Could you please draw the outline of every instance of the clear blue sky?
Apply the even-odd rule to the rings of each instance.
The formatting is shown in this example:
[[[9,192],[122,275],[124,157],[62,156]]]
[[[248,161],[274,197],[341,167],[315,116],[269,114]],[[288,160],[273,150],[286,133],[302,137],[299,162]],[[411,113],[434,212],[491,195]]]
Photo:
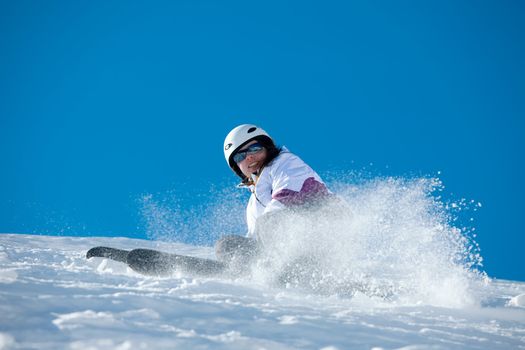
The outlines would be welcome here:
[[[319,171],[362,169],[393,176],[435,175],[439,170],[448,195],[480,201],[483,205],[474,221],[487,272],[494,277],[524,280],[524,180],[525,6],[521,1],[380,1],[291,2],[190,1],[0,1],[0,232],[145,237],[136,199],[144,194],[182,191],[199,201],[212,200],[203,195],[212,185],[225,186],[236,183],[223,159],[222,144],[225,134],[238,123],[257,122]]]

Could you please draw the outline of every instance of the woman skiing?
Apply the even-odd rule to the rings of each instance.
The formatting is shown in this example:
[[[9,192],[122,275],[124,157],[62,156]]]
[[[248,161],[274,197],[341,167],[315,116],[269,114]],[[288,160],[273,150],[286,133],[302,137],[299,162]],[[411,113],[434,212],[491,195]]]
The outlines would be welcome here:
[[[310,222],[312,227],[316,218],[327,217],[324,207],[333,212],[330,206],[317,205],[331,202],[334,197],[328,190],[318,174],[299,158],[284,147],[278,148],[271,137],[262,128],[249,124],[243,124],[233,129],[227,136],[224,143],[224,155],[229,166],[242,181],[240,186],[247,188],[252,192],[246,210],[248,229],[247,236],[229,235],[221,238],[215,245],[217,260],[205,259],[162,252],[149,249],[134,249],[130,251],[107,247],[95,247],[86,252],[86,258],[103,257],[126,263],[134,270],[143,274],[160,276],[169,275],[176,270],[182,270],[193,274],[207,276],[219,275],[226,272],[230,275],[237,275],[245,273],[248,267],[263,250],[279,253],[271,249],[275,232],[283,233],[282,229],[276,229],[276,223],[289,222],[290,218]],[[301,275],[301,268],[309,276],[311,271],[316,268],[315,254],[301,253],[300,257],[293,257],[292,263],[279,267],[279,281],[288,283],[290,276],[297,280]]]
[[[246,237],[235,235],[224,236],[215,245],[217,258],[222,262],[231,265],[244,266],[252,260],[266,243],[265,223],[279,218],[275,214],[287,209],[303,208],[331,197],[331,193],[316,172],[297,156],[284,147],[278,148],[270,135],[258,126],[250,124],[244,124],[236,127],[227,135],[224,144],[224,153],[226,161],[235,174],[242,180],[240,186],[248,188],[251,194],[246,211],[246,217],[248,229]]]

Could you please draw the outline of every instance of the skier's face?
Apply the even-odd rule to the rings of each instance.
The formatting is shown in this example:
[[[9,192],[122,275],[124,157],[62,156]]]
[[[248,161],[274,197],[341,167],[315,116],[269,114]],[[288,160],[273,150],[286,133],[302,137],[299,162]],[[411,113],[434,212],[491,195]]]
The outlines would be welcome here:
[[[261,168],[265,161],[267,156],[267,152],[266,148],[261,148],[263,149],[256,153],[249,153],[244,160],[237,164],[242,172],[245,176],[249,177],[253,174],[258,172]],[[239,150],[241,151],[245,150],[258,141],[252,141],[244,146]]]

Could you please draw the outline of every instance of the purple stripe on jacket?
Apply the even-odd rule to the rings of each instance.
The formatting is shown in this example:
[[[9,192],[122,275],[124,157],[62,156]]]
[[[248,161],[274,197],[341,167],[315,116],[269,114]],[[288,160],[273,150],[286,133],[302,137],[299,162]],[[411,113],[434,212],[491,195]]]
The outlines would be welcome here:
[[[308,177],[304,182],[300,191],[295,191],[288,189],[284,189],[277,192],[272,195],[272,198],[277,200],[287,206],[302,205],[320,198],[328,196],[330,194],[328,190],[324,184],[318,181],[313,177]]]

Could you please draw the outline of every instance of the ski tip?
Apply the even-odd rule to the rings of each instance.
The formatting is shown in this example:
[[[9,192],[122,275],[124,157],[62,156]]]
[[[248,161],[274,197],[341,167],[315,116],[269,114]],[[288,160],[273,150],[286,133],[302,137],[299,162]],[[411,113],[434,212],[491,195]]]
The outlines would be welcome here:
[[[110,247],[98,246],[99,247],[94,247],[88,250],[86,254],[87,259],[94,257],[106,258],[125,263],[129,252],[128,250],[119,249]]]
[[[89,249],[86,254],[86,258],[89,259],[97,256],[97,252],[99,252],[101,247],[94,247],[90,249]]]

